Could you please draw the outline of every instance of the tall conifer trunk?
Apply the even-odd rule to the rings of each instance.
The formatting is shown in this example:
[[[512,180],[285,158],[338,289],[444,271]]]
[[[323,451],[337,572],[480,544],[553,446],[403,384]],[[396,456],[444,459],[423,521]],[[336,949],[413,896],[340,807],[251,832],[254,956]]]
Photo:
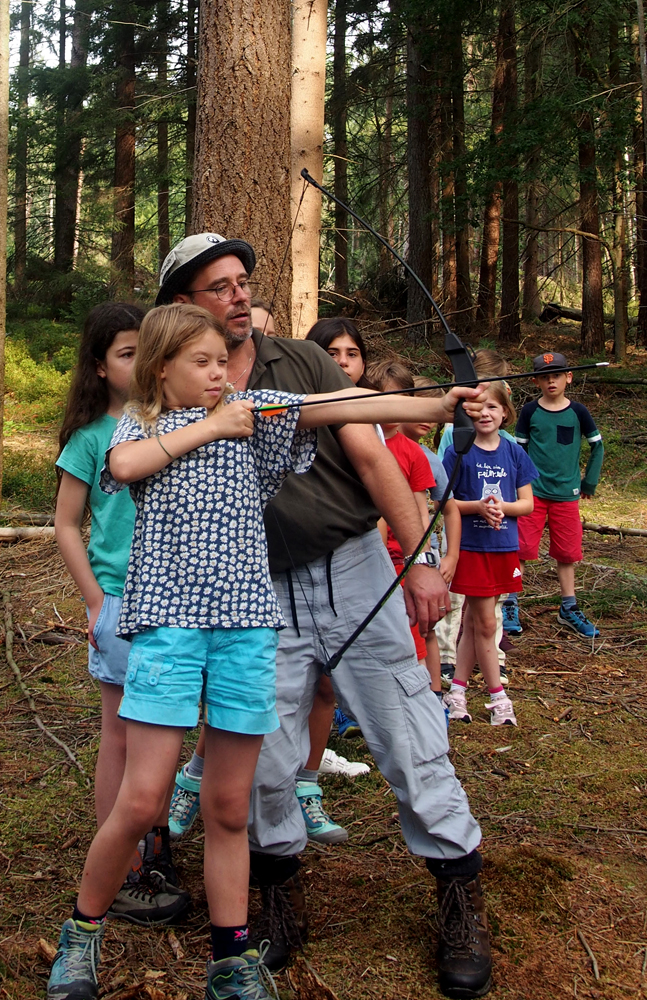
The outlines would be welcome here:
[[[23,0],[21,6],[19,64],[17,74],[17,88],[18,116],[16,126],[16,132],[14,166],[15,174],[14,190],[15,206],[14,229],[14,274],[15,290],[19,294],[24,290],[26,278],[27,240],[27,171],[28,149],[28,115],[31,13],[32,3],[28,0]]]
[[[347,134],[346,33],[347,15],[346,0],[335,0],[333,66],[333,85],[331,109],[334,156],[334,195],[346,204],[348,200],[348,153]],[[342,206],[335,204],[334,211],[335,225],[334,248],[334,289],[344,295],[348,292],[348,240],[349,215]]]
[[[469,328],[472,318],[472,297],[470,276],[467,180],[465,162],[465,152],[464,65],[460,22],[456,20],[452,28],[450,41],[451,49],[452,109],[453,121],[453,149],[455,168],[455,241],[456,263],[456,320],[454,325],[459,329]]]
[[[197,49],[196,32],[197,0],[187,0],[187,65],[186,82],[188,94],[187,99],[187,116],[185,146],[185,168],[186,172],[185,191],[185,236],[193,234],[192,221],[193,197],[193,178],[195,151],[196,114],[197,102],[196,88],[197,78]]]
[[[441,78],[440,86],[441,188],[442,288],[442,297],[445,313],[454,314],[456,309],[457,291],[456,256],[455,187],[452,96],[451,87],[451,53],[447,45],[443,45],[440,55]],[[452,316],[451,323],[455,322],[456,317]]]
[[[158,120],[157,130],[157,205],[158,256],[160,267],[170,250],[169,209],[169,166],[168,121],[163,117]],[[157,83],[160,96],[167,92],[167,66],[168,44],[167,17],[168,8],[166,0],[157,3]],[[167,105],[162,101],[161,105],[164,109]]]
[[[134,286],[135,182],[135,73],[134,28],[130,15],[130,7],[123,5],[122,20],[128,22],[115,25],[118,76],[116,90],[116,113],[114,191],[114,222],[111,259],[113,270],[113,281],[121,294],[131,294]]]
[[[408,181],[409,235],[408,263],[428,288],[431,284],[432,274],[433,249],[431,239],[431,217],[432,211],[429,169],[430,161],[428,99],[430,84],[430,75],[421,58],[422,27],[409,27],[407,38],[407,159]],[[407,298],[407,324],[417,324],[431,315],[430,303],[415,281],[409,276]],[[409,333],[409,339],[415,342],[424,339],[425,325],[412,327]]]
[[[501,294],[501,307],[499,325],[499,334],[502,340],[511,343],[518,343],[520,338],[519,297],[519,199],[516,155],[506,155],[507,175],[503,182],[502,263]],[[504,133],[512,132],[518,104],[517,83],[517,62],[515,12],[515,4],[510,0],[502,9],[501,20],[505,22],[503,36],[505,74],[503,95]]]
[[[526,161],[525,172],[526,177],[525,196],[526,243],[523,258],[523,295],[522,316],[525,321],[531,322],[541,314],[541,306],[538,287],[539,236],[537,228],[539,224],[539,206],[538,177],[540,158],[540,147],[533,147]],[[533,104],[539,95],[541,87],[542,57],[542,41],[538,38],[533,38],[527,48],[525,56],[525,113],[533,115]]]

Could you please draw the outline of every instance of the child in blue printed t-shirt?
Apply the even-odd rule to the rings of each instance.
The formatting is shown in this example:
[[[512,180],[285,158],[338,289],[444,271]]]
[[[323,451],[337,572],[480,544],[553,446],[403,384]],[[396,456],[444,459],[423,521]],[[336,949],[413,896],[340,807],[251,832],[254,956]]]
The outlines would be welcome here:
[[[163,804],[175,770],[186,729],[195,727],[202,702],[206,737],[205,771],[200,795],[205,828],[205,884],[211,920],[212,961],[208,965],[206,998],[243,995],[266,1000],[274,988],[261,954],[248,945],[247,912],[249,865],[247,826],[251,785],[263,736],[279,727],[275,706],[275,656],[278,629],[285,625],[269,574],[263,510],[290,472],[306,472],[315,457],[316,436],[307,429],[330,423],[375,423],[383,420],[426,419],[439,410],[430,400],[400,402],[393,397],[339,402],[340,397],[362,393],[356,388],[307,397],[271,390],[227,394],[227,349],[220,326],[211,313],[186,303],[152,309],[142,323],[133,376],[131,401],[113,436],[100,483],[105,491],[113,494],[129,483],[136,507],[135,529],[117,634],[132,641],[119,716],[127,722],[126,770],[114,807],[91,844],[73,917],[65,921],[48,986],[48,1000],[94,1000],[98,992],[97,972],[106,913],[128,870],[135,847]],[[263,404],[273,407],[269,414],[256,409]],[[324,403],[302,409],[300,402]]]
[[[522,585],[518,554],[517,518],[532,511],[533,504],[531,483],[537,473],[533,463],[518,445],[499,436],[501,425],[514,421],[515,412],[504,382],[494,381],[486,392],[483,413],[475,423],[476,442],[463,458],[454,494],[462,519],[461,552],[452,583],[452,592],[466,595],[467,607],[464,618],[463,633],[458,646],[455,672],[449,692],[444,696],[451,718],[470,723],[471,717],[467,709],[466,688],[477,661],[490,693],[489,709],[492,725],[517,724],[512,702],[505,694],[501,681],[496,643],[495,603],[501,594],[519,591]],[[453,446],[446,451],[444,463],[447,470],[454,468],[455,452]]]

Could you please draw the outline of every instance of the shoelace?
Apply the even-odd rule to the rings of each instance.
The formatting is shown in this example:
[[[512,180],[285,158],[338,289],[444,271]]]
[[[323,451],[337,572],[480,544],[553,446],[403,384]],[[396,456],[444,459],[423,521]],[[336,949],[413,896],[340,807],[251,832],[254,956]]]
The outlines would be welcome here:
[[[170,812],[174,814],[179,820],[184,820],[188,818],[196,800],[199,794],[187,789],[179,788],[175,791],[170,807]]]
[[[465,889],[466,883],[453,878],[448,884],[439,908],[438,919],[439,932],[443,940],[453,951],[467,953],[471,951],[472,925],[474,918],[474,911],[469,892]]]
[[[279,1000],[274,979],[264,963],[264,958],[270,946],[270,941],[263,941],[259,950],[259,957],[258,961],[240,968],[239,973],[239,994],[242,1000],[265,1000],[266,995],[270,990],[275,998]]]
[[[504,604],[502,608],[502,614],[504,623],[506,621],[510,622],[515,620],[515,608],[512,606],[507,606]]]
[[[93,977],[95,982],[97,981],[97,968],[100,958],[100,952],[102,932],[98,931],[91,933],[69,928],[68,933],[68,949],[62,954],[62,963],[66,972],[85,972],[84,965],[86,958],[86,952],[90,952],[89,958]]]
[[[288,890],[282,885],[270,885],[262,888],[263,900],[263,908],[256,924],[253,929],[251,936],[255,941],[260,941],[259,954],[265,955],[272,942],[277,942],[282,938],[290,948],[302,948],[301,934],[290,898]],[[266,947],[262,950],[264,943]]]
[[[308,817],[313,824],[317,825],[329,823],[331,822],[330,818],[323,808],[321,796],[314,795],[305,798],[301,800]]]

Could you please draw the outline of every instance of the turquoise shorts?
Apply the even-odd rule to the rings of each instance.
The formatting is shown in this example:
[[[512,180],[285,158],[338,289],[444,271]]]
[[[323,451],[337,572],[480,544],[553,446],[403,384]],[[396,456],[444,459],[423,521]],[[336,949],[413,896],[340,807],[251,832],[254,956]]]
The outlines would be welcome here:
[[[275,731],[279,725],[276,709],[276,651],[279,635],[270,627],[221,629],[154,627],[133,636],[119,714],[121,718],[158,725],[192,728],[198,724],[200,704],[205,723],[214,728],[248,735],[262,735]]]

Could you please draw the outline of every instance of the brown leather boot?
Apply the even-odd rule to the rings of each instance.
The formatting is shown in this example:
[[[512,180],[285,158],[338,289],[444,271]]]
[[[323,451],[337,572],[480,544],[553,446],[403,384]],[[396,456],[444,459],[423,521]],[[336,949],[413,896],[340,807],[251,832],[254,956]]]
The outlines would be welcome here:
[[[440,989],[445,996],[465,1000],[485,996],[491,988],[491,957],[487,916],[480,881],[478,875],[473,878],[456,878],[445,881],[437,879],[439,941],[437,959]]]
[[[285,966],[293,950],[302,948],[308,940],[308,918],[305,893],[299,878],[297,874],[278,885],[260,885],[263,906],[258,919],[250,931],[250,947],[260,948],[262,942],[269,942],[269,947],[264,954],[263,963],[272,971],[277,971]]]

